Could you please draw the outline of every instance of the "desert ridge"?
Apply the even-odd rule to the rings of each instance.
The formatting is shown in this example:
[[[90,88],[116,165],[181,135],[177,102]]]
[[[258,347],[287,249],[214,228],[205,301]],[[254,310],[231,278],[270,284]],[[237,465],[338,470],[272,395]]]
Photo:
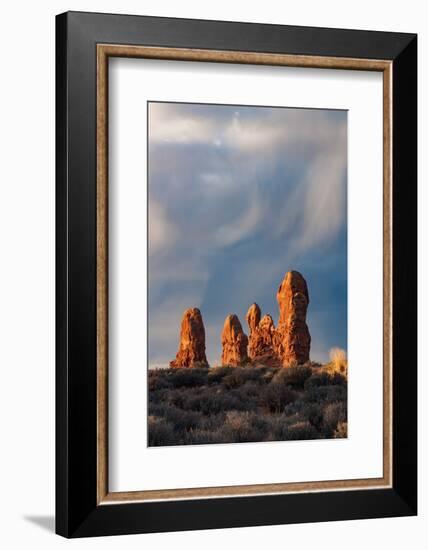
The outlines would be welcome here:
[[[226,317],[221,337],[222,347],[222,366],[238,366],[263,365],[275,367],[289,367],[307,363],[310,359],[310,347],[311,339],[306,320],[307,309],[309,304],[309,295],[306,281],[298,271],[289,271],[285,275],[277,291],[277,300],[279,308],[279,319],[277,328],[270,314],[261,315],[260,307],[254,302],[250,307],[245,317],[250,331],[248,337],[244,332],[237,314],[231,314]],[[184,312],[181,323],[179,347],[175,359],[169,363],[171,368],[180,368],[209,367],[206,356],[205,331],[202,315],[198,308],[189,308]]]

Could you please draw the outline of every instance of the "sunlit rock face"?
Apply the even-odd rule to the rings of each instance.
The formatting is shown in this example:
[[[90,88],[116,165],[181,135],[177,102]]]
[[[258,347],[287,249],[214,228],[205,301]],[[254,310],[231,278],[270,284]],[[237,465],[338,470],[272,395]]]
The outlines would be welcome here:
[[[242,328],[239,318],[234,313],[226,317],[223,328],[222,335],[222,364],[236,366],[246,363],[248,359],[247,349],[248,345],[248,339]]]
[[[251,333],[253,331],[257,328],[261,318],[261,311],[259,306],[255,303],[253,303],[250,307],[246,315],[246,320],[248,324]]]
[[[184,312],[181,323],[180,340],[178,349],[175,360],[170,362],[170,366],[174,368],[187,367],[209,367],[206,356],[205,337],[205,329],[201,313],[198,308],[189,308]]]

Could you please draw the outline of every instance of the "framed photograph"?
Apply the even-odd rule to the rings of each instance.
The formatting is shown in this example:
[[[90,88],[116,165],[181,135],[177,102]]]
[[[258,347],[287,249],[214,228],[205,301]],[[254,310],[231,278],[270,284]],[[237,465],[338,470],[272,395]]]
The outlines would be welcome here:
[[[417,447],[416,144],[417,36],[409,34],[70,12],[56,16],[57,218],[56,524],[58,535],[74,537],[402,516],[417,514]]]

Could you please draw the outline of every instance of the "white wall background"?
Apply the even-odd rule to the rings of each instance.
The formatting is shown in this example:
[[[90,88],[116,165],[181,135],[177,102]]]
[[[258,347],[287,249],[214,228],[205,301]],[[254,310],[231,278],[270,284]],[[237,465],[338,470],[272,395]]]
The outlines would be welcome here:
[[[356,2],[305,0],[298,2],[278,2],[274,0],[259,2],[220,0],[205,2],[194,0],[146,0],[142,2],[128,0],[50,1],[42,0],[38,2],[8,2],[3,5],[0,21],[1,60],[0,111],[0,321],[0,366],[2,374],[0,385],[0,546],[9,549],[30,547],[57,548],[72,544],[76,548],[136,548],[146,545],[154,549],[172,547],[179,549],[234,547],[258,548],[272,545],[309,548],[353,549],[380,544],[389,550],[405,548],[425,549],[428,526],[428,486],[425,470],[420,468],[420,516],[412,518],[269,527],[80,540],[70,542],[53,535],[54,491],[54,16],[66,9],[300,25],[419,32],[419,71],[420,99],[425,88],[428,26],[423,1],[409,0],[405,3],[394,0],[360,0]],[[423,340],[427,293],[420,287],[420,400],[420,466],[426,461],[426,425],[427,407],[423,399],[428,387],[423,365],[426,357],[426,345]],[[424,249],[426,226],[421,214],[427,198],[422,185],[426,175],[423,159],[427,118],[425,106],[420,102],[419,115],[420,199],[419,282],[426,277]]]

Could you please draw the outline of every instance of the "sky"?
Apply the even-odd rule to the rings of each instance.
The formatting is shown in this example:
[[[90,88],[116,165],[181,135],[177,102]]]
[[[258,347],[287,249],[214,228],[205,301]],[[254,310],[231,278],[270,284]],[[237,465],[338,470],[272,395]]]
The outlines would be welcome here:
[[[332,347],[347,349],[347,111],[272,107],[167,103],[148,102],[148,228],[149,232],[148,349],[150,368],[167,366],[177,353],[181,318],[186,308],[199,307],[204,321],[208,362],[213,366],[220,363],[222,326],[227,315],[233,313],[238,315],[244,330],[248,335],[245,314],[254,301],[278,322],[277,289],[287,271],[299,270],[307,281],[310,299],[307,322],[311,336],[311,360],[326,362]]]

